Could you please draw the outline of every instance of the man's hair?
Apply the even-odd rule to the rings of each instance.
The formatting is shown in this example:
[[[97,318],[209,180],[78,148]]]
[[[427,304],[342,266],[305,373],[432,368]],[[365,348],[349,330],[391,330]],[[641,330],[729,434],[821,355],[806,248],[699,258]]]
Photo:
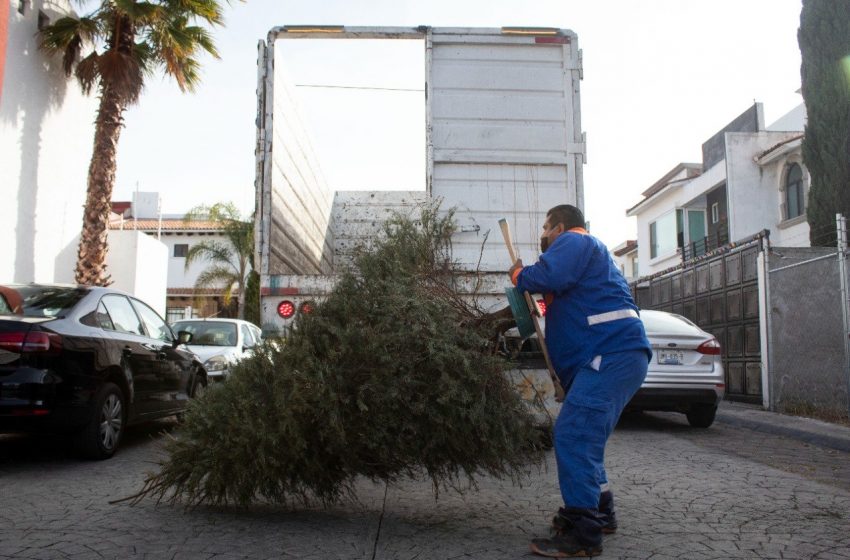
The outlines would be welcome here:
[[[547,213],[547,218],[549,218],[549,225],[554,226],[560,223],[564,225],[565,231],[577,227],[585,228],[585,220],[582,212],[575,206],[567,204],[552,207]]]

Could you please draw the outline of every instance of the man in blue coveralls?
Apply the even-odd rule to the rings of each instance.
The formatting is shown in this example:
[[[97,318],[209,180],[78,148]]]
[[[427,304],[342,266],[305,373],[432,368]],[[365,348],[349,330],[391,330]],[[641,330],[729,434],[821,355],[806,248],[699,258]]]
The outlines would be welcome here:
[[[509,269],[512,280],[520,292],[544,293],[546,297],[546,337],[552,364],[567,394],[554,428],[554,441],[560,489],[564,503],[553,520],[554,537],[532,540],[533,553],[551,557],[579,557],[599,555],[602,551],[602,535],[617,530],[613,501],[604,466],[605,446],[625,406],[641,385],[646,375],[651,349],[628,286],[603,244],[586,232],[583,214],[573,205],[559,205],[548,211],[541,239],[542,254],[536,264],[524,268],[520,259]]]

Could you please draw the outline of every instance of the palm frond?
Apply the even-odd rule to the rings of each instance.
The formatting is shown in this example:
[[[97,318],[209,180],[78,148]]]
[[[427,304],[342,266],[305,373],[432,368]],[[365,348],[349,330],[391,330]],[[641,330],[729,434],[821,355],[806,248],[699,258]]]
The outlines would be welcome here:
[[[188,269],[191,264],[199,260],[207,260],[215,264],[213,266],[229,266],[233,271],[233,252],[231,248],[225,244],[217,241],[205,241],[190,247],[185,258],[185,268]]]
[[[211,266],[203,271],[198,277],[195,282],[195,288],[219,287],[228,288],[235,283],[239,283],[239,278],[233,271],[221,266]]]
[[[99,60],[99,55],[95,50],[91,54],[81,60],[78,64],[75,73],[83,91],[86,95],[90,94],[100,79]]]
[[[223,18],[222,3],[218,0],[164,0],[167,6],[176,13],[187,14],[194,18],[200,18],[212,25],[219,25],[223,23]]]
[[[71,76],[74,64],[77,60],[84,45],[94,43],[101,32],[97,18],[86,17],[80,18],[62,17],[53,24],[47,26],[39,32],[40,38],[40,49],[52,55],[61,53],[63,57],[63,68],[67,76]]]
[[[127,103],[134,103],[138,100],[144,85],[144,70],[133,53],[125,53],[117,49],[110,49],[99,56],[97,60],[98,69],[101,79],[117,92]]]

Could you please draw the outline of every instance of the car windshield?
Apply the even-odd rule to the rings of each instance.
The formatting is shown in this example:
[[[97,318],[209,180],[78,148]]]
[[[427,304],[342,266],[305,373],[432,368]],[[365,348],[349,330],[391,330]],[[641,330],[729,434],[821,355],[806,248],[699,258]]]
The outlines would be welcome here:
[[[691,336],[703,334],[700,328],[686,318],[682,316],[670,313],[647,310],[641,310],[640,316],[644,324],[645,329],[648,335],[652,334],[673,336],[678,335],[686,335]]]
[[[236,346],[238,340],[236,324],[224,322],[192,321],[181,321],[176,323],[171,327],[175,332],[186,331],[192,333],[192,339],[189,344],[193,345],[216,346]]]
[[[0,285],[0,314],[30,317],[46,317],[50,318],[63,316],[88,294],[89,289],[72,286],[50,286],[34,285]]]

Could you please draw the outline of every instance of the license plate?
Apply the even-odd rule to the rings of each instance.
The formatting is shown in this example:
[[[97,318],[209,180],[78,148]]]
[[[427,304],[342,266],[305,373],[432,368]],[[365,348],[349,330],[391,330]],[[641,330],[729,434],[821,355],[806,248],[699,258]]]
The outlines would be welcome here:
[[[679,351],[659,350],[657,356],[657,360],[659,364],[666,365],[681,365],[683,362],[683,352]]]

